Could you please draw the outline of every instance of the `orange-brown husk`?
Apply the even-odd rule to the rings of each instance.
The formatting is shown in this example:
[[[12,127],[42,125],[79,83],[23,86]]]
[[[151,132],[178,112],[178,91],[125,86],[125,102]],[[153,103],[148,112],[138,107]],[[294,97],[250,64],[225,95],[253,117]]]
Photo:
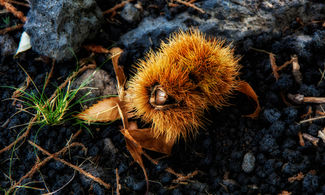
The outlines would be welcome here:
[[[186,32],[182,31],[173,34],[166,43],[162,43],[160,49],[156,52],[150,51],[146,56],[144,60],[140,60],[136,66],[136,73],[128,83],[128,93],[131,98],[130,104],[134,114],[147,123],[151,123],[154,132],[156,136],[163,135],[169,140],[176,140],[182,136],[186,139],[191,135],[195,135],[199,127],[203,125],[202,119],[204,111],[210,106],[218,108],[227,105],[227,100],[236,88],[239,81],[238,76],[240,67],[238,63],[238,58],[234,56],[233,51],[229,45],[224,47],[224,41],[216,39],[207,39],[202,33],[197,30],[191,30]],[[155,109],[149,102],[151,91],[155,85],[160,85],[176,103],[176,105],[165,109]]]

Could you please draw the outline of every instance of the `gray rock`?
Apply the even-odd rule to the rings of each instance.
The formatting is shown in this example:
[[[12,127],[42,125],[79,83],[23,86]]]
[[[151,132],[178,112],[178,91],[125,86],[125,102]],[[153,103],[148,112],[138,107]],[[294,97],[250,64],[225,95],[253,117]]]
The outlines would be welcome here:
[[[164,38],[162,35],[167,35],[175,31],[180,28],[182,29],[186,29],[186,25],[183,23],[183,20],[175,20],[169,21],[163,17],[154,18],[150,17],[147,17],[141,22],[137,28],[121,36],[120,40],[123,44],[124,46],[129,47],[136,45],[141,45],[141,46],[146,48],[154,46],[158,46],[158,43],[159,45],[161,39]]]
[[[3,35],[0,35],[0,52],[1,50],[0,54],[1,56],[5,56],[14,55],[17,49],[17,45],[15,41],[14,41],[12,37],[7,34]]]
[[[304,22],[311,21],[318,18],[324,18],[325,14],[325,5],[320,3],[304,1],[304,0],[281,1],[275,0],[261,4],[257,1],[246,0],[242,1],[236,0],[208,0],[195,4],[202,8],[206,11],[207,19],[185,12],[176,16],[171,21],[162,16],[156,18],[148,17],[144,18],[138,26],[133,30],[128,32],[121,37],[120,42],[126,47],[137,48],[142,48],[155,47],[161,43],[159,41],[169,36],[169,34],[180,29],[186,29],[194,27],[209,35],[216,36],[232,41],[239,41],[251,36],[256,36],[265,33],[275,36],[281,34],[284,28],[290,25],[298,17]]]
[[[97,98],[93,100],[83,103],[88,106],[89,106],[95,103],[99,100],[101,96],[112,95],[116,95],[117,93],[116,85],[116,81],[114,77],[110,75],[105,71],[100,69],[96,69],[98,70],[88,70],[86,71],[72,83],[72,88],[75,89],[79,87],[82,83],[88,83],[85,87],[78,92],[76,97],[77,99],[83,97],[86,93],[91,92],[86,98],[87,99]]]
[[[121,15],[121,17],[125,20],[130,23],[133,23],[139,21],[140,17],[140,12],[136,7],[135,8],[133,4],[129,3],[127,3],[124,7],[120,15]]]
[[[107,154],[115,155],[118,151],[118,150],[114,145],[110,138],[105,138],[104,141],[104,145],[103,152]]]
[[[24,27],[31,40],[32,49],[40,54],[53,58],[59,61],[69,59],[73,57],[71,49],[75,52],[77,52],[84,41],[89,38],[93,38],[100,27],[102,17],[102,13],[94,0],[50,0],[52,1],[44,0],[30,0],[31,8],[27,16],[27,21]]]
[[[243,160],[242,164],[242,168],[244,172],[249,173],[252,171],[253,171],[253,170],[255,166],[255,159],[256,161],[254,154],[250,152],[249,152],[245,154]]]

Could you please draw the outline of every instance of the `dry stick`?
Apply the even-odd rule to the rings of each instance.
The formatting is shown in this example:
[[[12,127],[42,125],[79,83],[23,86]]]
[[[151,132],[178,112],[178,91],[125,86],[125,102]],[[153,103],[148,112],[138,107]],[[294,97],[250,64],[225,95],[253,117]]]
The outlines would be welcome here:
[[[97,177],[96,177],[85,171],[79,167],[68,162],[55,156],[55,155],[50,153],[36,144],[29,140],[28,142],[39,150],[43,153],[64,164],[74,169],[80,173],[93,180],[105,187],[106,189],[110,189],[111,185],[104,182],[104,181]]]
[[[174,0],[177,2],[189,7],[193,7],[191,8],[195,9],[204,14],[206,12],[204,10],[198,7],[192,3],[181,0]]]
[[[304,139],[303,139],[301,131],[298,132],[299,142],[301,146],[305,146]]]
[[[253,48],[250,49],[257,51],[258,52],[265,53],[269,55],[270,62],[273,74],[276,80],[278,80],[280,76],[279,76],[278,72],[277,72],[279,68],[276,64],[275,54],[272,53],[265,50]],[[280,69],[284,68],[284,66],[286,63],[280,67],[282,68]]]
[[[10,3],[22,6],[26,7],[30,7],[31,6],[27,3],[24,3],[12,0],[9,0]]]
[[[295,55],[291,57],[292,65],[292,73],[296,82],[301,85],[302,83],[302,75],[300,71],[300,66],[298,62],[298,57]]]
[[[127,1],[122,1],[122,2],[116,5],[112,8],[110,8],[110,9],[103,12],[104,16],[106,14],[108,14],[112,13],[112,17],[116,14],[116,10],[123,7],[128,3],[134,0],[125,0]]]
[[[19,181],[15,183],[16,184],[12,186],[11,189],[13,189],[19,185],[20,185],[23,180],[27,178],[31,178],[36,172],[38,170],[54,157],[50,156],[39,162],[35,162],[34,166],[32,167],[28,173],[27,173],[22,177],[21,177]],[[63,155],[68,149],[72,147],[79,146],[83,148],[83,150],[86,150],[86,147],[81,143],[75,142],[68,145],[59,151],[52,155],[56,156]]]
[[[306,103],[310,103],[323,104],[325,103],[325,97],[305,97],[304,95],[300,94],[290,94],[289,92],[288,97],[289,99],[298,104]]]
[[[28,88],[31,81],[31,80],[30,76],[27,76],[25,81],[26,83],[26,85],[21,87],[15,91],[14,92],[12,96],[12,97],[14,100],[13,99],[12,105],[16,105],[17,96],[18,98],[22,93],[22,91],[24,91]]]
[[[4,0],[0,0],[0,5],[4,6],[5,8],[15,16],[18,18],[24,23],[26,22],[26,18],[22,12],[17,10],[16,8],[9,3]]]
[[[52,66],[49,74],[45,83],[44,88],[44,90],[47,86],[49,82],[49,81],[51,78],[53,74],[55,63],[55,59],[53,59],[52,62]]]
[[[18,24],[10,27],[4,28],[6,29],[1,29],[0,32],[1,35],[8,33],[8,32],[20,29],[25,25],[23,24]]]
[[[26,137],[27,137],[30,131],[32,126],[36,120],[37,118],[37,116],[36,116],[34,117],[33,117],[30,121],[26,131],[25,131],[23,135],[22,135],[9,145],[4,148],[0,150],[0,154],[4,152],[9,150],[21,140]]]
[[[304,178],[304,174],[301,172],[298,173],[298,174],[289,178],[288,179],[289,182],[292,183],[295,181],[299,181],[303,179]]]
[[[71,140],[73,140],[81,134],[82,130],[80,129],[72,136]]]
[[[175,172],[172,168],[168,167],[164,170],[167,172],[171,174],[176,176],[178,178],[175,181],[179,182],[190,179],[192,177],[193,177],[198,174],[198,172],[196,169],[194,172],[190,173],[189,174],[185,176],[181,174]],[[158,165],[158,161],[153,159],[154,158],[151,158],[148,154],[144,152],[143,155],[154,164],[157,165]]]
[[[321,117],[317,117],[304,120],[300,121],[299,124],[305,123],[308,122],[315,121],[313,120],[325,119],[325,116],[319,116]]]
[[[116,168],[116,194],[119,195],[120,195],[120,192],[119,192],[121,185],[120,187],[119,181],[120,177],[119,179],[118,168]]]

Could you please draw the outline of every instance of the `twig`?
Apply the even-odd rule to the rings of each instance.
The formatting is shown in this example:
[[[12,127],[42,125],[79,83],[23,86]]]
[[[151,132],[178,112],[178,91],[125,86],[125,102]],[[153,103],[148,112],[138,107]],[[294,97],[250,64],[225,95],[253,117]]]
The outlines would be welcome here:
[[[300,124],[313,121],[315,120],[324,119],[325,117],[325,116],[321,116],[313,118],[312,118],[300,121],[299,124]]]
[[[319,71],[321,73],[321,77],[318,83],[317,82],[317,86],[319,86],[323,80],[325,76],[325,66],[324,64],[324,68],[323,72],[320,68]]]
[[[20,29],[25,25],[23,24],[16,24],[18,25],[11,26],[0,30],[0,34],[2,35],[8,33],[8,32]]]
[[[64,188],[70,183],[72,182],[72,181],[75,177],[76,170],[75,172],[74,170],[74,173],[70,180],[58,189],[53,192],[51,192],[43,194],[44,195],[51,195],[56,193]]]
[[[15,16],[18,18],[24,23],[26,22],[26,18],[22,12],[17,10],[16,8],[9,3],[4,0],[0,0],[0,5],[2,5],[4,7]]]
[[[164,170],[167,172],[171,174],[176,176],[178,178],[174,180],[176,183],[180,183],[179,182],[187,180],[193,177],[198,174],[198,171],[197,170],[191,173],[190,173],[187,175],[186,176],[175,172],[172,168],[168,167]],[[143,155],[154,164],[157,165],[158,165],[158,161],[152,158],[146,153],[144,151]]]
[[[22,94],[22,92],[26,90],[28,87],[30,83],[31,79],[28,75],[26,78],[23,86],[14,91],[12,96],[10,97],[15,100],[12,102],[12,105],[15,105],[18,97]]]
[[[134,0],[126,0],[124,1],[123,1],[120,3],[114,6],[114,7],[107,10],[103,12],[104,16],[106,14],[111,14],[111,17],[114,17],[116,14],[116,10],[121,8],[123,7],[128,3]]]
[[[304,139],[303,139],[301,131],[299,131],[298,134],[300,146],[305,146]]]
[[[302,134],[303,138],[304,138],[311,142],[313,142],[311,143],[315,146],[317,146],[317,144],[319,140],[319,138],[316,138],[308,134],[304,133]]]
[[[251,49],[256,51],[258,52],[265,53],[269,55],[269,58],[273,74],[276,80],[278,80],[280,76],[279,77],[278,70],[279,69],[278,66],[276,64],[275,54],[272,53],[265,50],[255,48],[251,48]],[[285,64],[287,63],[285,63],[282,67],[281,65],[281,69],[283,69]]]
[[[119,195],[120,195],[119,189],[120,191],[121,188],[121,184],[120,186],[119,179],[120,179],[119,176],[118,172],[118,168],[116,168],[116,194]]]
[[[278,68],[276,64],[275,55],[272,53],[270,53],[269,56],[270,61],[272,70],[273,72],[273,74],[276,80],[278,80],[280,76],[279,75],[277,71],[278,71]]]
[[[192,8],[195,9],[204,14],[206,12],[204,10],[198,7],[194,4],[190,2],[188,2],[181,0],[174,0],[177,2],[184,5]]]
[[[288,98],[297,104],[308,103],[324,104],[325,102],[325,97],[305,97],[304,95],[300,94],[290,94],[289,92],[288,97]]]
[[[298,173],[298,174],[289,178],[288,179],[289,182],[292,183],[295,181],[299,181],[303,179],[304,178],[304,174],[301,172]]]
[[[9,0],[10,3],[22,6],[26,7],[30,7],[31,6],[27,3],[20,2],[12,0]]]
[[[297,83],[301,84],[302,82],[302,77],[300,71],[299,72],[300,67],[298,61],[298,59],[296,55],[291,56],[291,60],[287,61],[282,65],[281,66],[277,66],[276,63],[275,54],[272,53],[264,50],[253,48],[250,49],[260,52],[265,53],[269,55],[270,62],[273,74],[277,82],[280,76],[278,72],[279,71],[291,64],[293,65],[292,70],[292,72]]]
[[[53,59],[52,62],[52,66],[49,74],[44,85],[44,90],[46,88],[49,82],[49,81],[51,78],[52,77],[55,65],[55,59]]]
[[[192,178],[193,177],[198,174],[198,172],[196,169],[194,172],[190,173],[185,176],[178,177],[178,178],[172,181],[175,183],[180,183],[180,182],[188,180]]]
[[[302,83],[302,75],[300,71],[300,66],[298,62],[298,57],[295,55],[291,57],[292,65],[292,73],[296,82],[301,85]]]
[[[94,45],[90,44],[92,45],[84,45],[83,47],[87,50],[95,53],[99,53],[108,54],[110,51],[107,49],[99,45]]]
[[[73,140],[81,134],[82,130],[80,129],[72,136],[71,140]]]
[[[30,170],[28,173],[27,173],[22,177],[21,177],[19,181],[15,183],[15,185],[10,188],[13,189],[17,186],[20,185],[23,180],[27,178],[31,178],[35,173],[38,170],[43,166],[49,161],[53,158],[50,156],[41,161],[36,161],[34,165]],[[67,151],[69,149],[72,147],[76,147],[78,146],[82,147],[82,150],[87,151],[87,149],[82,143],[76,142],[72,142],[74,143],[69,144],[63,148],[59,151],[54,154],[54,156],[64,155]],[[81,130],[80,130],[70,139],[72,140],[74,139],[80,134]]]
[[[21,140],[29,135],[29,133],[31,129],[31,128],[36,120],[37,120],[37,116],[36,116],[32,118],[29,123],[27,129],[24,133],[24,134],[19,137],[14,141],[10,144],[4,148],[0,150],[0,154],[4,152],[9,150]]]
[[[29,140],[28,142],[39,150],[43,153],[64,164],[74,169],[80,173],[93,180],[105,187],[106,189],[110,189],[111,185],[106,183],[102,180],[100,178],[96,177],[89,173],[85,171],[79,167],[68,162],[62,159],[57,157],[53,154],[50,153],[36,144]]]

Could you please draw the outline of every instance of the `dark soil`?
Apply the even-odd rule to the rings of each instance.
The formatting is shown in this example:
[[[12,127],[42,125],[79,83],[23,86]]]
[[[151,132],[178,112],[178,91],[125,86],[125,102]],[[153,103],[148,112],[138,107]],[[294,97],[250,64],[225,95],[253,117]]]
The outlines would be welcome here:
[[[254,111],[254,102],[242,94],[235,94],[230,100],[231,105],[220,110],[211,109],[206,115],[207,123],[196,138],[186,143],[182,140],[174,146],[171,156],[161,159],[157,166],[145,159],[145,165],[150,181],[150,194],[276,194],[286,191],[296,194],[325,194],[325,143],[320,139],[317,146],[305,139],[305,146],[300,146],[298,132],[306,133],[317,138],[318,131],[324,128],[324,119],[299,124],[310,107],[314,111],[310,117],[314,117],[318,104],[307,104],[297,105],[286,98],[288,93],[325,97],[325,81],[321,81],[321,72],[325,67],[325,30],[321,23],[311,23],[302,25],[294,20],[287,30],[279,35],[260,34],[259,36],[249,37],[235,44],[235,53],[242,56],[240,63],[242,67],[240,78],[250,83],[258,95],[262,110],[259,117],[255,120],[241,116]],[[85,145],[88,150],[86,154],[78,147],[72,148],[61,158],[93,174],[113,186],[108,190],[58,161],[51,160],[45,165],[31,178],[25,179],[21,185],[44,189],[40,191],[35,189],[19,188],[16,194],[29,194],[53,192],[60,189],[56,194],[112,194],[116,189],[116,181],[115,170],[118,169],[121,187],[120,194],[144,194],[147,188],[142,170],[133,160],[126,148],[123,136],[119,131],[122,123],[118,121],[111,124],[89,126],[92,136],[85,128],[75,141]],[[36,141],[38,145],[52,153],[59,151],[66,145],[71,136],[79,130],[79,126],[73,126],[73,121],[57,126],[34,126],[25,141],[19,143],[12,149],[0,155],[0,189],[7,190],[33,167],[37,157],[34,149],[26,140]],[[1,56],[0,75],[0,86],[20,87],[27,76],[18,65],[23,66],[39,88],[43,86],[45,79],[51,68],[51,64],[38,60],[39,55],[30,50],[14,59],[12,55]],[[19,104],[12,106],[10,98],[14,90],[0,87],[0,149],[10,144],[20,135],[32,117],[26,113],[17,113]],[[108,47],[118,43],[119,37],[137,26],[138,22],[130,24],[125,21],[117,14],[114,18],[120,22],[104,24],[97,38],[88,42]],[[280,65],[289,60],[295,53],[298,57],[303,79],[302,84],[295,83],[290,66],[280,71],[280,78],[277,82],[273,75],[268,54],[248,49],[252,47],[264,50],[276,54],[276,63]],[[187,11],[199,15],[194,9],[183,6],[176,8],[169,8],[165,1],[141,1],[143,8],[149,10],[150,16],[158,17],[163,9],[167,18]],[[56,63],[51,82],[45,91],[48,96],[76,69],[76,60]],[[143,51],[136,51],[124,48],[125,53],[120,61],[128,76],[137,57],[144,57]],[[168,167],[185,175],[197,170],[198,174],[184,183],[172,183],[177,178],[164,170]],[[243,160],[246,153],[251,153],[255,158],[255,165],[244,165],[253,168],[248,174],[242,168]],[[296,41],[290,37],[296,32],[313,38],[302,47],[298,47]],[[95,59],[98,65],[102,64],[102,69],[111,71],[112,62],[102,63],[108,58],[103,54],[96,54]],[[103,11],[114,6],[102,0],[97,1]],[[8,33],[18,44],[21,30]],[[301,172],[305,175],[302,179],[291,182],[287,180]],[[77,54],[78,59],[88,57],[90,53],[83,49]],[[0,18],[10,17],[11,25],[20,22],[8,13]],[[107,148],[107,143],[110,139],[117,151]],[[41,160],[47,157],[38,150],[37,155]],[[162,157],[158,153],[148,152],[153,157]],[[32,85],[26,91],[36,90]],[[0,27],[6,24],[0,19]],[[16,7],[26,12],[25,8]]]

